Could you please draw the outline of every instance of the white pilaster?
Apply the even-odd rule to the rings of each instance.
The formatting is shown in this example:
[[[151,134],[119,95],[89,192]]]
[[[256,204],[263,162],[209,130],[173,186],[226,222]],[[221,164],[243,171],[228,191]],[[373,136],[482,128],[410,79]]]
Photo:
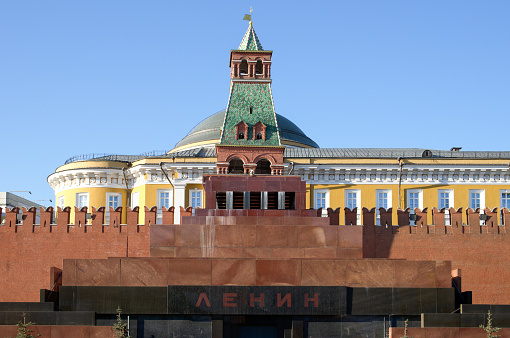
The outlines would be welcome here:
[[[174,223],[176,224],[180,224],[180,209],[181,205],[184,209],[186,206],[185,193],[186,183],[176,184],[178,183],[174,184],[174,208],[175,206],[174,215]]]

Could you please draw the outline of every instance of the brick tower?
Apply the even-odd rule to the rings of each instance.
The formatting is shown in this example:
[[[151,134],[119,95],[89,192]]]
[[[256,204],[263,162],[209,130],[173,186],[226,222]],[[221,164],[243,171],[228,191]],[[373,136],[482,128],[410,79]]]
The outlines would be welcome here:
[[[272,96],[270,71],[272,51],[264,51],[250,20],[249,26],[238,49],[231,51],[230,59],[231,79],[229,102],[223,126],[220,144],[216,146],[217,154],[217,174],[254,174],[281,175],[283,171],[283,156],[284,148],[280,142],[280,138]]]

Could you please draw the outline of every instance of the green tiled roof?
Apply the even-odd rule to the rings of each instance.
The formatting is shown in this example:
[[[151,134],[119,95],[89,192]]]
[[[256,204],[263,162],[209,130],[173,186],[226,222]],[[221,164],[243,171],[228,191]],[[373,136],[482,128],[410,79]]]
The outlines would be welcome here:
[[[251,20],[248,28],[238,49],[239,50],[252,50],[263,51],[263,48],[253,28],[253,27]]]
[[[221,144],[228,145],[274,146],[280,146],[280,140],[273,103],[270,83],[261,83],[251,82],[247,83],[239,82],[233,82],[230,95],[229,104],[225,118],[221,140]],[[253,140],[253,126],[260,121],[266,126],[266,140]],[[249,127],[249,131],[245,139],[237,140],[237,138],[235,126],[243,120]],[[252,113],[250,113],[250,107],[252,107]]]

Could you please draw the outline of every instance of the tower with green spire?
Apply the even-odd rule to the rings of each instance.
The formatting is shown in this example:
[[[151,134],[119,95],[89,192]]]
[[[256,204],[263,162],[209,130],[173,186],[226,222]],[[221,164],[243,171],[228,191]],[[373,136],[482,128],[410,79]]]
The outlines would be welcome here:
[[[231,79],[229,101],[222,130],[221,141],[217,147],[218,159],[218,168],[220,173],[226,173],[227,160],[239,152],[237,158],[242,160],[245,169],[243,173],[249,173],[257,164],[256,159],[262,157],[271,163],[271,174],[278,174],[283,166],[283,153],[284,147],[281,146],[271,87],[271,61],[272,51],[264,50],[251,21],[238,49],[231,50],[230,57]],[[259,153],[253,158],[239,153],[240,152]],[[275,153],[282,154],[275,157]]]

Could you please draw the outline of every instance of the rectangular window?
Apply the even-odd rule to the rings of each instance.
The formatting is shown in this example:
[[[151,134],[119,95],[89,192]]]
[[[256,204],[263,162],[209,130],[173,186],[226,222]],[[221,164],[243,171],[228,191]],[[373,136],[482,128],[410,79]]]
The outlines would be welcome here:
[[[317,209],[321,208],[325,208],[326,206],[326,193],[324,192],[316,192],[316,207]]]
[[[442,208],[449,209],[450,207],[454,208],[453,199],[453,191],[451,190],[438,190],[438,209],[441,210]]]
[[[391,207],[391,190],[377,190],[376,193],[376,199],[377,197],[376,205],[376,209],[383,208],[387,209]]]
[[[106,196],[107,207],[107,211],[109,211],[111,206],[114,209],[121,205],[121,194],[119,193],[107,193]]]
[[[500,190],[500,209],[505,208],[510,209],[510,190]]]
[[[482,209],[486,206],[484,206],[485,202],[485,197],[484,190],[469,190],[469,207],[475,210],[478,208]]]
[[[59,196],[58,199],[57,206],[61,208],[62,209],[66,208],[65,207],[65,196]]]
[[[383,208],[386,209],[391,208],[391,201],[392,197],[391,190],[376,190],[376,225],[380,225],[380,213],[379,208]]]
[[[361,194],[360,190],[345,189],[345,206],[351,210],[352,210],[357,207],[357,220],[356,224],[361,224],[361,215],[360,198]]]
[[[422,198],[422,190],[407,190],[407,207],[413,210],[416,208],[422,209],[423,205]]]
[[[189,205],[194,209],[198,208],[198,207],[202,208],[202,190],[194,189],[195,190],[190,190],[189,195]]]
[[[88,197],[89,197],[88,193],[77,193],[76,196],[76,206],[80,209],[84,207],[88,207],[89,205],[89,201]]]
[[[445,221],[445,225],[451,225],[450,215],[449,208],[454,208],[453,190],[438,190],[438,209],[440,210],[444,208],[445,208],[445,214],[444,212]]]
[[[162,224],[162,207],[164,207],[167,209],[171,206],[173,202],[173,198],[172,191],[167,189],[158,189],[157,192],[157,207],[156,224]]]
[[[322,215],[323,217],[327,216],[327,209],[329,206],[329,190],[325,189],[321,189],[323,190],[315,190],[314,199],[314,203],[315,209],[323,208],[322,209]]]
[[[171,191],[169,190],[158,190],[158,208],[160,211],[162,207],[164,207],[168,209],[170,206],[171,195]]]
[[[500,190],[500,210],[504,208],[510,209],[510,190]],[[503,215],[504,214],[500,213],[500,224],[503,224]]]
[[[121,194],[119,193],[106,193],[106,203],[105,218],[104,223],[109,225],[110,221],[110,207],[111,207],[115,210],[117,207],[121,205]]]

